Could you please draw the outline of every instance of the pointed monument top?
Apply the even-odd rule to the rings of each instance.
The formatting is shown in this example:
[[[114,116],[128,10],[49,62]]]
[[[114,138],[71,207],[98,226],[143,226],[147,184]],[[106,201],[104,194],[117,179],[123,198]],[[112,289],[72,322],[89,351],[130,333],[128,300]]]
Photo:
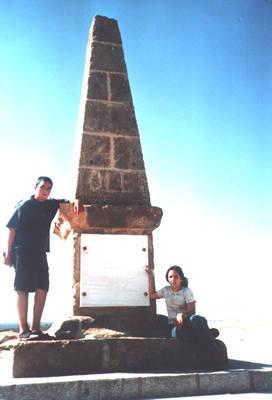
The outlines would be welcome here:
[[[90,31],[90,36],[92,40],[98,41],[118,44],[122,44],[120,32],[118,26],[117,20],[98,15],[94,17]]]
[[[134,205],[150,206],[150,200],[148,186],[138,130],[123,51],[121,37],[116,20],[96,15],[91,28],[87,51],[86,64],[83,84],[78,132],[78,168],[76,192],[75,196],[85,204]]]

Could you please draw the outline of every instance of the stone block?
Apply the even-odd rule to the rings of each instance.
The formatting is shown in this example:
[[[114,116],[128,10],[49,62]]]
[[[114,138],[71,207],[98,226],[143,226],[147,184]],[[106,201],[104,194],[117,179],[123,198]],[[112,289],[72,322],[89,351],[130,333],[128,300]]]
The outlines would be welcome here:
[[[88,84],[87,99],[89,99],[108,100],[107,78],[107,74],[103,72],[92,72],[91,70],[90,75],[88,80]]]
[[[54,232],[60,236],[63,240],[62,231],[62,224],[66,225],[67,220],[70,227],[74,232],[97,233],[97,230],[102,229],[105,233],[107,228],[112,230],[116,229],[121,232],[131,234],[135,231],[139,234],[146,234],[151,232],[159,226],[162,216],[162,211],[159,207],[143,206],[130,206],[96,205],[84,206],[82,212],[77,216],[73,213],[73,204],[61,204],[58,223],[56,221]],[[75,234],[75,250],[78,255],[80,252],[80,238]],[[79,278],[79,267],[75,272],[76,282]],[[78,266],[79,260],[77,257],[74,261]]]
[[[8,385],[0,385],[0,400],[10,400],[12,399],[11,395],[12,397],[12,387]]]
[[[108,71],[112,72],[127,73],[126,65],[124,59],[124,55],[122,47],[118,45],[109,44],[97,42],[92,41],[91,46],[90,70],[94,70]]]
[[[96,381],[86,381],[82,382],[82,390],[81,388],[82,396],[81,400],[108,400],[109,398],[112,400],[117,400],[138,399],[138,390],[137,379],[128,379],[116,378],[114,379],[106,379],[102,382]]]
[[[139,138],[128,138],[120,137],[114,139],[114,153],[115,167],[121,169],[144,170],[144,165],[142,153],[141,146]]]
[[[33,383],[17,384],[14,388],[14,395],[13,400],[54,400],[58,399],[73,400],[80,398],[79,389],[80,391],[79,383],[76,381],[72,382],[39,382]]]
[[[155,338],[122,338],[118,339],[91,340],[83,339],[67,341],[38,341],[19,343],[14,350],[13,377],[32,377],[88,374],[102,372],[123,372],[176,371],[197,369],[212,365],[211,360],[205,364],[204,349],[202,354],[196,346],[192,343],[183,344],[175,339]],[[209,392],[219,392],[231,384],[235,377],[223,376],[222,382],[200,377],[200,391],[205,394],[205,388],[209,387]],[[239,388],[245,388],[241,383],[239,378]],[[221,368],[226,365],[221,363]],[[242,382],[244,377],[241,373]]]
[[[109,176],[109,181],[108,190],[111,192],[121,192],[122,190],[122,174],[119,172],[115,171],[111,171],[110,175]]]
[[[161,397],[163,396],[167,398],[179,396],[192,396],[198,394],[198,390],[197,379],[196,374],[186,374],[177,376],[169,375],[163,375],[154,377],[150,377],[143,380],[142,385],[142,394],[143,398],[148,398]]]
[[[132,99],[128,79],[126,75],[116,74],[110,74],[110,79],[111,97],[111,101],[122,102],[132,102]]]
[[[271,391],[272,389],[272,370],[270,369],[271,370],[254,371],[250,371],[252,384],[253,386],[251,389],[252,392],[267,391]]]
[[[92,40],[121,44],[121,37],[117,22],[115,19],[111,19],[103,16],[95,16],[91,29],[91,36]]]
[[[81,155],[79,163],[80,166],[88,166],[105,167],[109,167],[111,162],[110,156],[111,154],[111,142],[109,136],[99,136],[95,135],[83,134],[82,139]]]
[[[137,205],[146,206],[150,205],[150,198],[145,173],[131,173],[121,174],[119,180],[118,173],[119,172],[107,170],[94,170],[86,168],[80,168],[79,171],[76,197],[80,199],[83,204],[120,205]],[[119,185],[119,184],[121,184],[121,189]]]
[[[245,370],[239,371],[224,371],[216,372],[209,374],[199,374],[199,386],[200,394],[217,394],[229,392],[231,393],[235,393],[250,392],[250,380],[249,371]]]
[[[27,342],[18,344],[14,351],[13,374],[14,377],[26,377],[57,376],[75,374],[84,374],[101,370],[101,355],[102,341],[97,341],[78,339],[80,340],[68,341],[61,340],[59,341],[45,341]]]
[[[106,133],[104,132],[128,136],[138,136],[138,130],[135,116],[134,111],[132,107],[128,107],[123,104],[105,104],[100,102],[92,101],[86,101],[85,113],[84,126],[83,128],[85,132]]]
[[[127,192],[138,193],[139,197],[140,198],[141,198],[143,202],[142,204],[146,204],[150,201],[149,192],[147,181],[145,173],[137,172],[129,172],[123,174],[124,184],[124,191]]]

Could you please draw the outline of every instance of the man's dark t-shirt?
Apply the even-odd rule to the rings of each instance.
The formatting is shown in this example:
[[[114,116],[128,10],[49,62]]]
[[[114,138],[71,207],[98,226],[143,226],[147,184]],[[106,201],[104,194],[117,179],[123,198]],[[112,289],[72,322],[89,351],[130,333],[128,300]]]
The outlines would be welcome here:
[[[50,227],[51,223],[55,216],[59,208],[60,203],[67,202],[67,200],[48,199],[42,202],[37,201],[32,195],[31,198],[27,200],[19,202],[11,218],[7,224],[7,228],[12,228],[16,230],[15,238],[13,244],[13,249],[33,249],[48,252],[50,251],[49,239]]]

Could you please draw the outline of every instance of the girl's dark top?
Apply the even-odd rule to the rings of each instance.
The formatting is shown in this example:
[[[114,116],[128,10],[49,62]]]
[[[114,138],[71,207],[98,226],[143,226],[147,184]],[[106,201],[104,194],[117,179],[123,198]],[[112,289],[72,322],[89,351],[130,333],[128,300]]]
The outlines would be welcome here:
[[[49,237],[50,235],[50,226],[59,208],[60,203],[69,201],[62,199],[52,199],[50,198],[42,202],[37,201],[32,195],[30,199],[19,202],[16,207],[15,211],[11,218],[7,224],[7,228],[12,228],[16,230],[15,238],[13,244],[13,249],[33,249],[48,252],[50,251]]]

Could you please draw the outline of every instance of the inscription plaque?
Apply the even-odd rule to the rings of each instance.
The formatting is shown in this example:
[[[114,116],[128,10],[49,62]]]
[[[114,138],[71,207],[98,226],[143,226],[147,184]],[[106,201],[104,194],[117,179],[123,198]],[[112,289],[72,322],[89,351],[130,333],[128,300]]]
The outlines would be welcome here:
[[[84,307],[149,306],[150,302],[148,294],[148,280],[145,268],[148,263],[148,237],[145,235],[123,235],[91,234],[81,234],[81,260],[80,293],[80,306]]]

